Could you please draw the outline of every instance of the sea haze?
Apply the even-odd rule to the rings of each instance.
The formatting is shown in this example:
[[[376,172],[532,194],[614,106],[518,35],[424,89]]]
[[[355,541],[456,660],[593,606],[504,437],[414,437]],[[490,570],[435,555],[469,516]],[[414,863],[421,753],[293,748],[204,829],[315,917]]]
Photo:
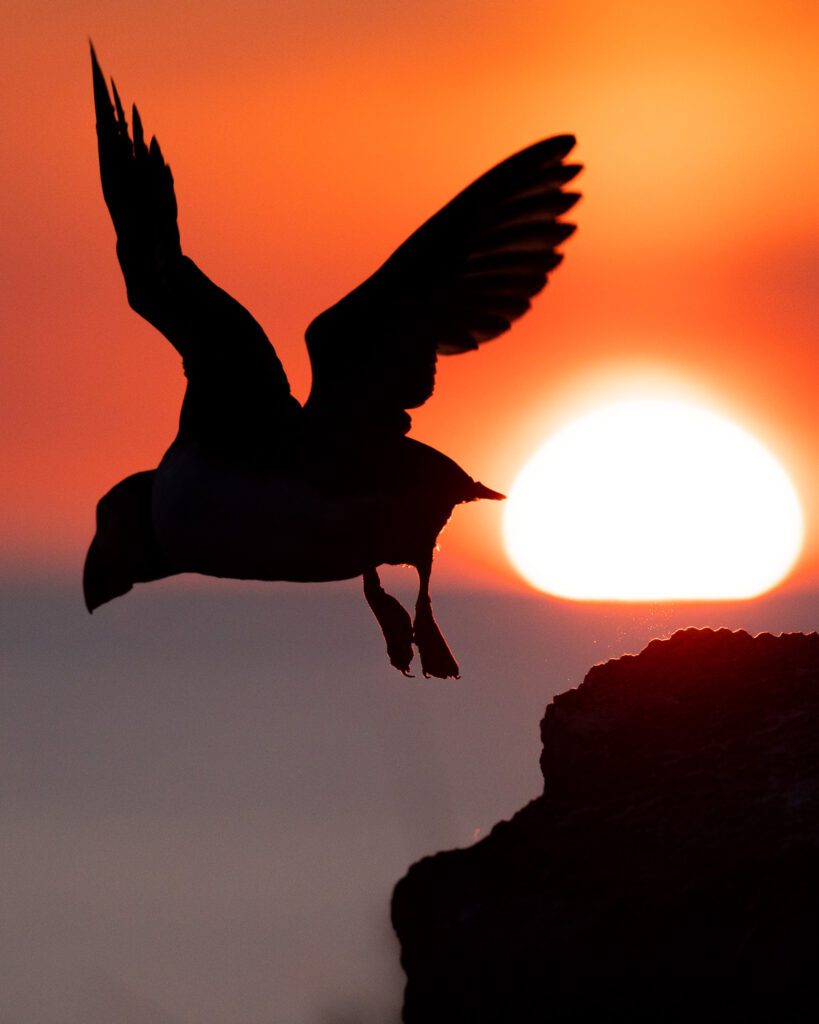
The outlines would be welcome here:
[[[435,611],[462,667],[462,681],[405,680],[387,664],[378,628],[355,583],[321,587],[171,582],[143,587],[88,617],[77,588],[58,583],[1,587],[3,913],[0,1020],[7,1024],[381,1024],[398,1020],[403,981],[387,912],[392,886],[413,860],[440,849],[467,845],[540,792],[538,725],[546,703],[556,693],[578,684],[592,663],[642,648],[648,640],[688,625],[779,631],[814,629],[818,595],[776,596],[743,604],[656,606],[577,605],[506,592],[438,590]]]

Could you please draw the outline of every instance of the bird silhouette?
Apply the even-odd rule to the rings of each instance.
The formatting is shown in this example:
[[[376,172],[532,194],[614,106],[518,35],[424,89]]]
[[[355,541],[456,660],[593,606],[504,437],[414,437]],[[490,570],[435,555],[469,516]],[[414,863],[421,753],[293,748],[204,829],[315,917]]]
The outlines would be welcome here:
[[[98,502],[95,533],[84,567],[84,595],[89,612],[141,583],[185,572],[241,579],[317,582],[362,577],[364,594],[382,630],[391,664],[408,676],[415,645],[425,677],[458,678],[459,668],[433,616],[428,586],[437,537],[457,504],[504,496],[476,481],[442,453],[406,436],[411,422],[407,410],[421,405],[433,394],[437,356],[469,352],[506,331],[525,312],[563,256],[555,250],[575,229],[559,219],[580,197],[563,189],[582,167],[564,162],[576,142],[570,134],[547,138],[503,161],[470,185],[409,237],[374,274],[311,323],[305,335],[313,374],[310,395],[303,406],[292,396],[284,369],[258,322],[181,251],[173,177],[154,136],[147,144],[137,106],[132,107],[132,136],[113,80],[113,102],[92,46],[91,54],[102,192],[116,230],[116,247],[130,306],[167,337],[182,358],[187,384],[176,437],[156,469],[128,475]],[[385,563],[416,567],[420,583],[414,618],[381,586],[377,568]]]

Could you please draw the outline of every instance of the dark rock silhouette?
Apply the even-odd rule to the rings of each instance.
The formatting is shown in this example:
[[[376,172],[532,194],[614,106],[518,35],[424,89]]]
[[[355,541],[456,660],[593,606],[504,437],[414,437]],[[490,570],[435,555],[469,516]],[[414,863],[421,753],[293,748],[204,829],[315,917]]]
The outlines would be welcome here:
[[[408,1024],[575,1021],[792,1021],[813,1019],[819,1010],[815,976],[819,934],[819,634],[773,635],[690,629],[651,643],[642,653],[593,667],[582,685],[555,698],[542,721],[544,794],[472,848],[439,854],[415,864],[394,891],[393,918],[408,979],[404,1019]]]
[[[177,437],[157,468],[126,478],[102,499],[97,509],[97,532],[86,561],[84,587],[88,610],[129,591],[134,584],[188,571],[220,577],[318,582],[363,576],[365,595],[383,631],[391,663],[407,675],[416,645],[425,676],[456,677],[459,669],[433,617],[428,585],[437,537],[457,503],[504,497],[477,482],[443,454],[405,436],[411,425],[407,410],[422,405],[433,393],[437,355],[466,353],[505,332],[526,311],[562,258],[556,249],[575,229],[559,219],[580,197],[563,189],[581,168],[564,162],[576,141],[569,134],[546,139],[505,160],[464,190],[405,241],[371,277],[311,323],[305,335],[313,372],[312,389],[304,408],[293,397],[282,365],[264,333],[248,311],[209,280],[181,250],[173,179],[155,138],[146,144],[140,115],[132,108],[132,138],[116,87],[111,95],[92,49],[92,63],[102,190],[117,233],[117,251],[131,307],[170,339],[183,361],[188,382]],[[376,569],[384,563],[414,565],[421,579],[414,620],[381,586]]]

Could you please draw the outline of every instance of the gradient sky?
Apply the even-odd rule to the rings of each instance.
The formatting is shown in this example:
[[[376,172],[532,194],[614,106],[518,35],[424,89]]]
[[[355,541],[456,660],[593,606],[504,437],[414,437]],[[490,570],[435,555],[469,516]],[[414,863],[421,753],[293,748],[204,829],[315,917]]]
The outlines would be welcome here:
[[[539,721],[548,698],[580,681],[590,665],[687,624],[778,630],[814,628],[819,566],[816,262],[819,215],[816,181],[819,10],[814,2],[547,3],[542,0],[299,0],[159,3],[154,0],[5,0],[0,55],[3,125],[0,430],[0,781],[4,868],[0,882],[0,1018],[19,1024],[279,1024],[383,1024],[396,1019],[402,981],[387,916],[391,887],[414,859],[443,847],[467,844],[539,792]],[[488,485],[503,490],[549,431],[591,403],[648,386],[698,398],[742,423],[779,456],[794,477],[808,516],[808,552],[782,591],[748,603],[686,606],[577,605],[535,595],[516,579],[501,548],[499,508],[490,502],[457,511],[441,542],[436,612],[465,673],[461,684],[405,680],[388,666],[379,631],[354,582],[320,587],[197,582],[181,594],[174,580],[145,587],[88,617],[81,603],[80,571],[98,497],[125,474],[155,465],[174,433],[184,378],[171,345],[128,309],[98,177],[87,36],[127,102],[135,99],[175,172],[184,249],[256,315],[283,357],[298,397],[310,389],[303,331],[310,319],[370,273],[416,226],[493,163],[547,134],[576,132],[584,195],[565,263],[522,323],[477,354],[441,361],[436,396],[414,416],[414,435],[441,448]],[[391,569],[387,582],[405,600],[413,599],[411,576]]]
[[[174,432],[183,381],[175,352],[127,307],[97,175],[87,35],[127,102],[137,99],[148,130],[156,132],[176,177],[184,248],[212,276],[252,310],[280,352],[299,397],[310,389],[302,334],[309,320],[372,271],[420,222],[494,162],[542,136],[572,130],[587,170],[566,261],[524,322],[480,353],[442,361],[436,396],[414,416],[416,436],[440,447],[486,483],[503,491],[538,443],[570,413],[646,380],[701,399],[748,427],[784,461],[802,496],[808,519],[808,550],[790,585],[819,583],[819,502],[813,458],[819,439],[816,326],[817,140],[813,99],[819,86],[819,12],[812,2],[640,3],[420,0],[406,4],[313,2],[79,2],[68,5],[7,0],[3,49],[4,168],[0,465],[5,489],[0,525],[6,569],[74,570],[84,556],[96,499],[126,473],[155,465]],[[499,509],[486,504],[457,512],[441,543],[447,568],[497,586],[515,584],[500,542]]]

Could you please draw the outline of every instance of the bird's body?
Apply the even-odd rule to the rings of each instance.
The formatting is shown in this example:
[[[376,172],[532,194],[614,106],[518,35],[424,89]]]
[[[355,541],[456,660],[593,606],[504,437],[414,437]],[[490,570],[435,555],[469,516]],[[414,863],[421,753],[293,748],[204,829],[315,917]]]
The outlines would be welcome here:
[[[182,356],[188,382],[177,436],[156,468],[126,477],[98,502],[96,533],[85,564],[84,589],[89,611],[144,582],[184,572],[243,579],[315,582],[364,577],[364,593],[384,633],[391,663],[407,674],[416,645],[425,675],[456,677],[459,669],[432,615],[428,586],[436,540],[456,504],[503,496],[476,482],[447,456],[406,436],[410,423],[406,410],[422,404],[433,392],[437,356],[470,351],[504,331],[523,313],[562,257],[554,250],[574,229],[556,219],[580,198],[561,189],[581,168],[562,162],[575,142],[569,135],[548,139],[509,158],[471,185],[407,240],[372,277],[312,322],[306,335],[314,382],[304,407],[292,397],[282,365],[260,327],[245,309],[208,279],[181,250],[173,179],[154,138],[147,146],[135,107],[132,138],[115,88],[114,105],[92,50],[102,190],[117,232],[117,251],[131,306],[164,334]],[[384,563],[416,566],[421,583],[414,619],[380,585],[376,569]]]
[[[182,570],[229,578],[318,582],[354,578],[381,564],[415,564],[430,551],[456,504],[477,498],[474,481],[453,462],[434,449],[402,436],[362,457],[360,444],[345,462],[343,449],[322,474],[323,465],[310,459],[304,445],[294,445],[301,456],[293,467],[271,472],[212,455],[197,441],[174,443],[157,468],[153,485],[152,516],[158,542]],[[311,467],[314,472],[298,472],[299,465]]]

